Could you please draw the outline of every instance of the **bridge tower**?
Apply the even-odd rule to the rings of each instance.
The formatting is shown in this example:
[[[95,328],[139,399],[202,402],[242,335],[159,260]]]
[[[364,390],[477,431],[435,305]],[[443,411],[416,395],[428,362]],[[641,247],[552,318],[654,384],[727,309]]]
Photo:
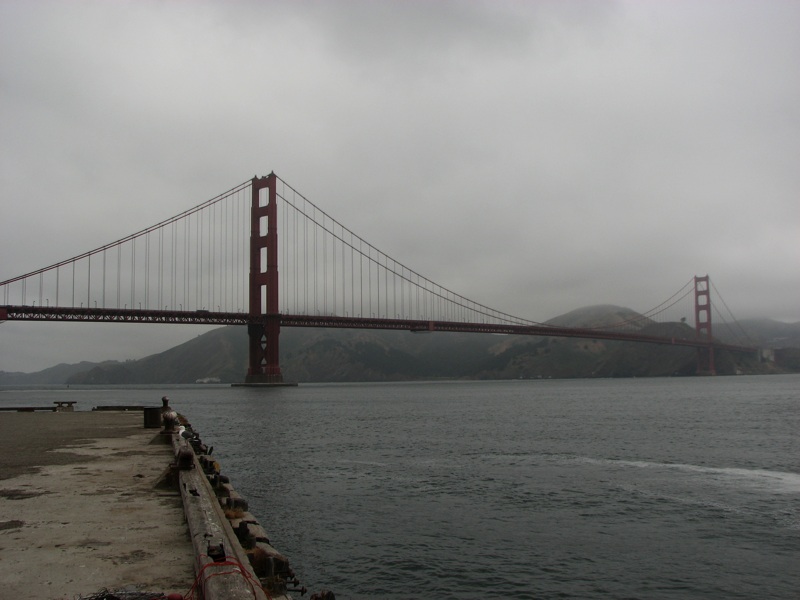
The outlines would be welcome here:
[[[696,336],[698,340],[707,341],[707,347],[697,347],[697,374],[716,375],[715,371],[711,316],[710,287],[709,275],[700,277],[694,276],[695,320]]]
[[[254,177],[252,181],[249,288],[249,313],[251,321],[248,327],[249,347],[249,360],[246,384],[281,384],[283,379],[279,363],[279,343],[280,325],[278,283],[277,201],[276,184],[277,176],[273,173],[265,177]]]

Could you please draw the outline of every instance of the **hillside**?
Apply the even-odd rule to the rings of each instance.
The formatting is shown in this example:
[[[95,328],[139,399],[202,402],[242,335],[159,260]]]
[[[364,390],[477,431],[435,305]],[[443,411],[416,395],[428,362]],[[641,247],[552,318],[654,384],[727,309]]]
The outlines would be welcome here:
[[[800,348],[800,323],[785,323],[768,319],[746,319],[735,323],[732,327],[717,325],[714,330],[715,336],[724,341],[734,342],[743,338],[751,340],[753,344],[759,347],[776,349],[789,348]]]
[[[27,385],[31,384],[46,385],[53,385],[64,384],[71,376],[82,373],[88,370],[99,366],[98,363],[83,361],[83,362],[71,364],[62,363],[52,367],[33,373],[15,372],[6,372],[0,371],[0,385]],[[113,361],[109,363],[99,363],[102,364],[110,364],[114,365],[119,364]]]
[[[281,366],[286,380],[302,382],[389,381],[424,379],[482,379],[661,376],[694,375],[697,353],[693,348],[600,340],[481,334],[435,333],[414,334],[399,331],[303,329],[284,328],[281,334]],[[242,381],[246,372],[248,343],[245,327],[221,327],[161,353],[138,360],[119,362],[64,364],[36,373],[0,373],[0,385],[44,384],[189,384],[205,378],[215,378],[226,383]],[[753,357],[717,352],[716,359],[718,374],[800,372],[800,349],[790,349],[776,354],[776,363],[760,363]],[[549,324],[574,327],[593,327],[640,318],[635,312],[623,307],[604,305],[572,311],[551,320]],[[800,347],[798,324],[786,324],[773,321],[745,322],[752,339],[795,343]],[[683,323],[657,324],[641,318],[638,323],[640,333],[680,338],[694,336],[694,329]]]

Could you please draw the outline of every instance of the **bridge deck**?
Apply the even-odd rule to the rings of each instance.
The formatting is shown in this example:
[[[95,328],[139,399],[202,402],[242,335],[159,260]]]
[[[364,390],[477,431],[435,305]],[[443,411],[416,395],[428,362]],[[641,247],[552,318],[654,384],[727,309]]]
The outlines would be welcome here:
[[[756,352],[754,347],[723,343],[715,340],[710,344],[706,339],[688,338],[669,338],[616,330],[549,326],[544,324],[456,322],[452,321],[409,319],[374,317],[356,317],[280,314],[280,327],[307,327],[402,330],[414,332],[447,332],[482,333],[611,340],[705,348],[711,346],[736,352]],[[96,322],[246,325],[263,322],[266,315],[252,317],[249,313],[236,312],[151,310],[143,309],[100,309],[84,307],[77,308],[0,305],[0,320],[28,321],[92,321]]]

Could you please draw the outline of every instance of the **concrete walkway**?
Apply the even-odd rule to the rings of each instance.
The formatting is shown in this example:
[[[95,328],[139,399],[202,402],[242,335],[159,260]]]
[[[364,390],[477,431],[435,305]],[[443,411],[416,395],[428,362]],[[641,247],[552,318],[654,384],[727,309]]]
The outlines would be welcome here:
[[[173,458],[171,445],[152,441],[159,436],[157,429],[144,429],[142,412],[52,412],[43,413],[0,413],[0,588],[2,597],[24,600],[56,600],[87,596],[106,588],[114,590],[125,588],[147,591],[186,594],[194,581],[194,553],[187,529],[180,494],[175,490],[154,487],[161,474]]]

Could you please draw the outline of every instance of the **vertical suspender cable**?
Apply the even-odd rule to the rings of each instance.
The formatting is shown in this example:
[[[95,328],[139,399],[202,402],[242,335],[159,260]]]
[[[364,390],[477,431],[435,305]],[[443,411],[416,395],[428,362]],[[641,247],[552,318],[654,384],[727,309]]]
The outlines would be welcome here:
[[[331,227],[331,231],[330,235],[331,241],[331,252],[332,256],[331,260],[332,282],[332,305],[331,314],[336,314],[337,288],[337,280],[336,257],[336,246],[337,248],[335,233],[335,220]]]
[[[196,247],[195,254],[196,275],[195,282],[195,302],[194,311],[202,307],[202,301],[201,297],[202,291],[202,249],[201,245],[202,229],[202,213],[197,213],[196,220],[197,235],[195,243]]]
[[[351,231],[350,236],[350,243],[351,265],[351,303],[350,312],[351,316],[355,316],[354,295],[355,278],[354,263],[354,248],[353,235]]]
[[[362,241],[359,237],[359,256],[360,260],[359,277],[360,301],[359,316],[363,318],[363,294],[364,290],[363,285],[363,246]]]
[[[103,264],[102,268],[103,272],[102,277],[102,307],[106,309],[106,265],[107,263],[106,250],[104,247],[103,252]]]
[[[121,300],[121,266],[122,262],[121,255],[121,244],[117,246],[117,290],[116,308],[119,309]]]
[[[163,291],[163,276],[164,272],[163,265],[163,227],[159,228],[157,266],[158,280],[157,291],[157,309],[160,310],[164,308],[162,295]]]
[[[304,303],[305,305],[304,310],[308,315],[309,309],[308,295],[309,285],[308,287],[309,273],[308,246],[308,235],[309,219],[306,213],[307,209],[305,199],[303,199],[303,213],[305,217],[303,220],[304,228],[304,265],[305,263],[303,282],[304,280]]]
[[[317,283],[318,279],[317,258],[318,253],[317,248],[317,232],[318,228],[315,223],[313,227],[314,239],[314,261],[313,259],[314,273],[313,279],[314,283],[313,288],[314,307],[314,311],[317,312],[318,300]],[[314,212],[315,222],[316,220],[316,209],[315,207]]]
[[[228,243],[228,216],[231,206],[229,199],[224,211],[222,211],[223,222],[222,237],[223,259],[222,270],[223,274],[222,289],[223,299],[222,301],[223,311],[228,312],[228,289],[227,278],[229,266]]]
[[[210,311],[215,309],[215,285],[214,262],[215,239],[214,235],[215,231],[214,218],[215,220],[214,209],[215,205],[213,203],[208,209],[208,233],[206,237],[208,258],[206,268],[208,269],[207,278],[207,284],[208,288],[207,295],[207,307]],[[214,230],[212,233],[212,227]]]
[[[149,290],[150,282],[149,274],[150,268],[150,254],[149,235],[149,231],[145,236],[144,240],[145,242],[145,294],[144,299],[145,309],[149,308],[148,307],[148,303],[150,288]]]
[[[134,307],[135,283],[135,266],[136,244],[136,240],[135,237],[132,241],[131,266],[131,309],[135,308]]]
[[[346,245],[344,241],[345,233],[344,227],[340,226],[342,231],[340,244],[342,249],[342,257],[341,261],[342,265],[342,306],[341,310],[343,315],[347,312],[346,303]]]

